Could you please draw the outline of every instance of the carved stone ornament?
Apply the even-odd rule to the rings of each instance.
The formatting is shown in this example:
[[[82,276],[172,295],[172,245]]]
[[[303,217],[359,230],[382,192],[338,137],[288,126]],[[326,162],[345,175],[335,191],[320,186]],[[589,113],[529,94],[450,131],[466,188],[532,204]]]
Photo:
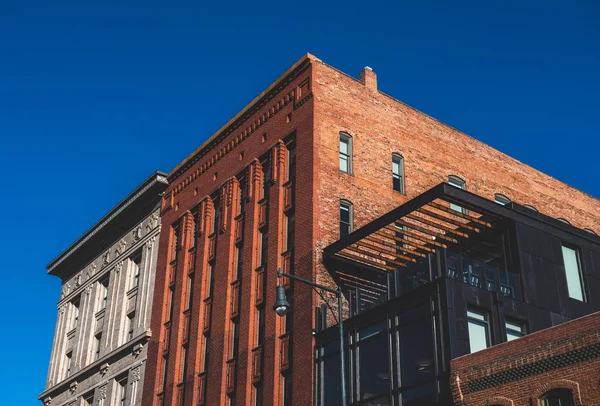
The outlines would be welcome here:
[[[103,264],[103,265],[107,265],[110,261],[110,251],[107,251],[103,256],[102,260]]]
[[[123,268],[124,261],[120,261],[115,267],[115,269],[116,273],[120,273],[120,272]]]
[[[100,400],[103,399],[105,399],[107,394],[107,385],[103,385],[105,386],[100,387],[98,391],[98,396]]]
[[[61,299],[69,295],[70,291],[71,291],[71,287],[69,282],[68,282],[64,284],[63,287],[61,295]]]
[[[44,406],[50,406],[51,404],[52,398],[50,397],[46,397],[44,400]]]
[[[107,363],[105,363],[100,366],[100,372],[101,376],[103,376],[107,373],[108,373],[109,368],[109,364]]]
[[[138,241],[142,236],[142,228],[143,227],[139,226],[134,229],[132,234],[134,241]]]
[[[133,368],[131,372],[132,376],[132,381],[135,382],[140,380],[141,378],[141,367],[138,365],[137,367]]]
[[[140,344],[136,344],[133,348],[133,352],[132,353],[134,357],[138,357],[142,352],[143,348],[143,344],[139,343]]]
[[[60,314],[64,314],[64,313],[66,309],[66,305],[62,304],[64,305],[60,306],[59,310]]]
[[[97,267],[95,263],[92,263],[89,267],[86,273],[88,281],[95,273]]]
[[[85,293],[88,295],[90,295],[92,291],[93,287],[93,285],[92,284],[88,285],[85,289]]]
[[[78,382],[76,381],[72,381],[69,387],[69,389],[71,394],[72,394],[76,391],[78,386]]]
[[[146,246],[146,247],[148,251],[152,250],[153,244],[155,243],[156,239],[156,237],[154,236],[147,241]]]
[[[148,225],[152,228],[154,228],[156,225],[158,221],[158,216],[154,213],[153,213],[149,221]]]
[[[82,274],[80,271],[75,278],[75,286],[77,287],[81,285],[82,278]]]

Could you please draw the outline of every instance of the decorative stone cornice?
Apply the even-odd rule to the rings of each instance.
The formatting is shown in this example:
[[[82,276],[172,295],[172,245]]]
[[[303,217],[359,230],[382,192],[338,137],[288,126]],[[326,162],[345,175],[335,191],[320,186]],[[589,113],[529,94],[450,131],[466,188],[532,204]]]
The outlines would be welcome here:
[[[72,255],[76,251],[80,248],[96,234],[103,229],[114,219],[127,208],[136,201],[157,183],[168,184],[167,178],[164,173],[157,171],[140,185],[132,194],[127,197],[114,208],[103,218],[74,243],[49,264],[47,266],[48,273],[52,273],[55,269]]]

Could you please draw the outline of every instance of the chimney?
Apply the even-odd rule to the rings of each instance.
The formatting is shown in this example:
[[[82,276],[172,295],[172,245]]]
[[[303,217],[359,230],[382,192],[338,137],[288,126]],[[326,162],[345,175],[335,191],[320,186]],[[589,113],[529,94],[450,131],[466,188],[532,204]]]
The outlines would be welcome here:
[[[367,88],[373,91],[377,91],[377,76],[373,70],[369,67],[367,65],[360,73],[360,80],[365,86]]]

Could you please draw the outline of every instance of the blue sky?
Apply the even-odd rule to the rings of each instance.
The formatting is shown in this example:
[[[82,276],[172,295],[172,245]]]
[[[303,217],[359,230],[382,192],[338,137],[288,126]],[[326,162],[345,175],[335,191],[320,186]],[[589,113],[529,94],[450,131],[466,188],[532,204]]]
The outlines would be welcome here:
[[[595,1],[459,2],[383,2],[377,1],[246,3],[217,2],[29,1],[5,0],[0,2],[0,169],[5,181],[0,203],[3,216],[0,243],[3,260],[0,295],[5,313],[0,343],[4,356],[0,379],[6,389],[2,402],[7,405],[38,405],[37,395],[43,390],[54,329],[60,282],[46,274],[44,266],[156,169],[169,171],[307,51],[355,77],[366,64],[377,72],[381,90],[532,166],[600,198],[598,177],[600,66],[600,8]]]

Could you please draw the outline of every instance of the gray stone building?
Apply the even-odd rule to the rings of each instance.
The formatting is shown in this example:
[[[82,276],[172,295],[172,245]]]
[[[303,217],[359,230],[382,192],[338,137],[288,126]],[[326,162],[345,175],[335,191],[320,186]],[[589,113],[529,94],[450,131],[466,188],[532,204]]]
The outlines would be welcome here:
[[[166,173],[155,172],[106,215],[47,266],[48,274],[62,278],[62,290],[58,304],[57,320],[45,391],[38,398],[48,406],[78,406],[141,405],[146,357],[146,344],[150,336],[150,321],[160,225],[160,196],[167,186]]]

